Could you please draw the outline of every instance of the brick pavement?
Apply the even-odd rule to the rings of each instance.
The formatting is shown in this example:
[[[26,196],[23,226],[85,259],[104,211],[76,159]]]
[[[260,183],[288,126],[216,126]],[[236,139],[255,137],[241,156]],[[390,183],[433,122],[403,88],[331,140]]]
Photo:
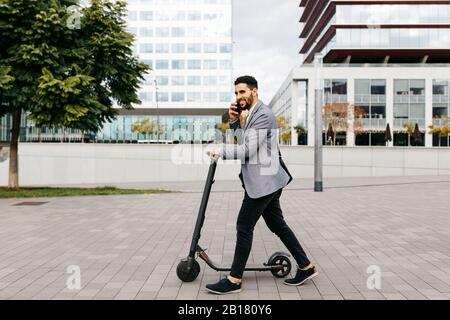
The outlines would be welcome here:
[[[448,199],[450,192],[450,176],[439,177],[364,179],[365,186],[353,179],[335,179],[332,188],[326,188],[322,194],[306,188],[293,188],[285,190],[281,198],[285,219],[298,236],[307,253],[318,267],[321,275],[299,287],[288,287],[269,273],[245,272],[242,293],[220,297],[210,294],[204,288],[207,283],[216,281],[226,274],[213,271],[200,260],[201,272],[197,280],[191,283],[183,283],[177,278],[175,270],[179,260],[187,255],[201,196],[198,192],[153,195],[51,198],[47,204],[34,207],[12,206],[24,199],[0,199],[0,299],[287,299],[450,299],[450,219]],[[211,196],[200,245],[208,248],[208,254],[217,263],[231,263],[235,239],[235,219],[243,196],[239,184],[219,184]],[[272,234],[261,220],[255,229],[253,247],[248,264],[263,263],[274,251],[285,250],[281,242]],[[367,288],[367,268],[373,264],[381,269],[381,290]],[[78,266],[81,271],[81,289],[68,289],[66,284],[71,274],[67,273],[68,266]],[[223,191],[231,188],[237,192]]]

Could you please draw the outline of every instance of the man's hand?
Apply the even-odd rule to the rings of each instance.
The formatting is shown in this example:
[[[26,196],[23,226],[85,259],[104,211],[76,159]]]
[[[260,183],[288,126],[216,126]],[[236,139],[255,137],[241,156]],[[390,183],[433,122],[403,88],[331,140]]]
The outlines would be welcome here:
[[[237,107],[237,103],[235,102],[231,104],[229,110],[229,116],[230,122],[234,122],[235,120],[239,119],[239,113],[236,111]]]
[[[213,148],[211,148],[210,151],[207,152],[211,159],[211,160],[215,160],[215,161],[219,159],[219,153],[217,149]]]

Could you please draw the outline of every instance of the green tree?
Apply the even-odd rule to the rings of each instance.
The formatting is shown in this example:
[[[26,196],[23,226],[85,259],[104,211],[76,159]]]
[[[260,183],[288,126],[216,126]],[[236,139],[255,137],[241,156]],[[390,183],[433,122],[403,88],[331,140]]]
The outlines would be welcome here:
[[[438,145],[440,148],[441,144],[441,138],[445,138],[449,136],[450,134],[450,118],[443,116],[440,118],[435,118],[434,121],[433,125],[428,126],[429,130],[429,134],[436,135],[438,136]]]
[[[111,121],[117,114],[117,110],[114,106],[131,109],[133,104],[140,103],[137,95],[137,91],[145,73],[149,70],[148,66],[139,62],[132,52],[133,35],[126,32],[126,1],[92,0],[90,5],[80,10],[80,26],[69,24],[75,13],[67,9],[79,4],[79,0],[0,0],[0,65],[11,66],[12,86],[3,93],[8,106],[1,108],[0,114],[12,114],[13,120],[10,154],[9,188],[18,188],[18,139],[22,112],[26,112],[38,127],[63,127],[88,131],[97,131],[105,121]]]
[[[403,125],[403,127],[408,135],[407,140],[408,138],[408,146],[410,146],[410,136],[414,134],[415,127],[414,123],[410,122],[411,121],[406,121]]]
[[[162,130],[161,125],[158,125],[157,121],[152,121],[151,122],[149,118],[145,118],[141,120],[133,123],[131,127],[132,132],[143,134],[147,136],[155,134],[160,135],[163,133],[163,128]]]

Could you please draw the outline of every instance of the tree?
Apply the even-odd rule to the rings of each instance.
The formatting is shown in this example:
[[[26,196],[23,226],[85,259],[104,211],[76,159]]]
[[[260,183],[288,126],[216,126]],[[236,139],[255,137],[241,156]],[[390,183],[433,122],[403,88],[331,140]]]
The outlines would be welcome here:
[[[363,125],[363,117],[365,113],[363,108],[352,104],[344,103],[326,103],[323,109],[323,123],[325,130],[328,130],[330,123],[333,130],[332,144],[335,145],[336,143],[336,134],[339,132],[346,132],[352,130],[356,135],[361,133],[364,130]]]
[[[2,90],[5,90],[11,87],[11,83],[13,82],[14,78],[11,76],[9,74],[11,70],[11,67],[1,66],[0,67],[0,97],[2,93]]]
[[[300,139],[301,141],[301,137],[305,136],[307,134],[307,130],[303,125],[299,124],[295,126],[294,129],[296,132],[298,136],[298,144],[301,144]]]
[[[445,116],[440,117],[442,118],[435,118],[434,121],[433,125],[428,126],[429,130],[429,134],[436,135],[438,136],[438,145],[440,148],[441,144],[441,138],[445,138],[449,136],[450,134],[450,118]]]
[[[285,143],[289,142],[291,138],[290,127],[288,121],[285,116],[280,115],[276,117],[277,128],[279,129],[280,135],[280,140],[284,143]],[[288,131],[289,129],[289,133]]]
[[[11,76],[15,78],[11,87],[4,92],[4,98],[9,104],[0,111],[0,115],[10,113],[13,118],[10,154],[9,188],[18,188],[18,142],[21,116],[24,111],[38,127],[64,127],[86,131],[98,131],[105,121],[111,121],[118,114],[114,105],[131,110],[133,104],[141,103],[136,93],[145,73],[149,70],[148,66],[139,62],[132,52],[133,35],[126,32],[126,1],[92,0],[90,6],[81,9],[80,28],[67,25],[74,13],[67,9],[78,4],[80,0],[2,0],[0,4],[0,65],[7,65],[11,67]]]
[[[410,136],[413,135],[415,129],[415,125],[411,122],[409,121],[407,121],[403,123],[403,127],[408,135],[408,148],[410,145]]]
[[[132,132],[138,133],[146,135],[159,134],[161,134],[161,128],[158,128],[158,124],[156,121],[152,121],[151,122],[149,118],[145,118],[140,121],[135,122],[133,123],[131,128]]]

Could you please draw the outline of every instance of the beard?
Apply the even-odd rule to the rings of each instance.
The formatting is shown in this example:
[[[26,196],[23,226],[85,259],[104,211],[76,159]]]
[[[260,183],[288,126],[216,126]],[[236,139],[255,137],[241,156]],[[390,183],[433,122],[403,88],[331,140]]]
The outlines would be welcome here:
[[[254,100],[252,96],[248,97],[245,97],[240,99],[238,102],[240,106],[243,110],[249,110],[253,104]]]

